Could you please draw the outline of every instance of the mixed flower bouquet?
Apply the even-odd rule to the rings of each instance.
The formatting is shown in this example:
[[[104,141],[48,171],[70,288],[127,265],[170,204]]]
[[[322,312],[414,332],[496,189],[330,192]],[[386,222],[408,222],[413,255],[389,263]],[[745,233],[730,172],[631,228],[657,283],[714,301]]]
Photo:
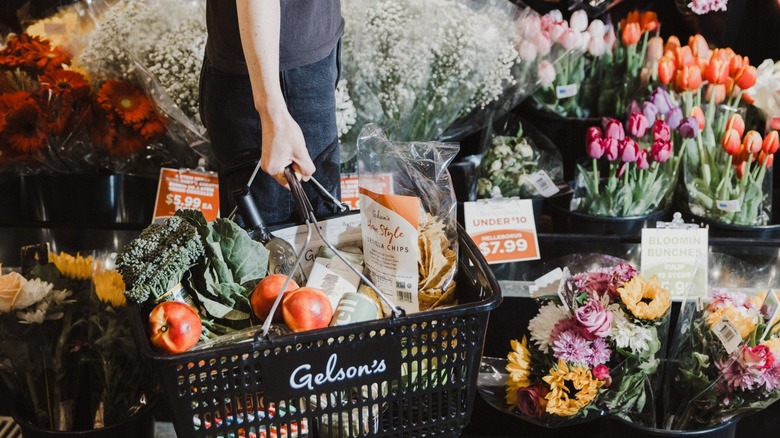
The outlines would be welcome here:
[[[528,322],[528,336],[519,341],[513,341],[506,368],[505,401],[510,411],[532,422],[553,427],[591,420],[598,416],[634,408],[642,409],[645,399],[645,379],[656,370],[666,334],[671,299],[670,294],[655,277],[648,279],[639,274],[630,264],[624,262],[608,267],[594,268],[569,276],[565,272],[556,294],[540,297],[539,313]]]
[[[349,96],[355,108],[355,122],[351,131],[341,138],[345,148],[354,143],[358,132],[366,123],[375,123],[383,128],[389,137],[401,141],[427,141],[453,138],[481,128],[487,121],[486,113],[496,114],[490,104],[499,104],[508,110],[535,87],[536,79],[533,68],[519,56],[515,21],[535,13],[532,9],[504,0],[467,1],[463,0],[438,0],[420,3],[409,0],[383,0],[377,3],[357,0],[348,0],[343,3],[343,15],[349,24],[343,39],[344,72]]]
[[[681,317],[677,340],[666,371],[665,414],[666,425],[676,430],[693,430],[715,425],[736,416],[767,407],[780,398],[780,328],[777,324],[778,298],[773,290],[758,293],[733,289],[715,289],[703,303],[686,303],[686,316]]]
[[[588,129],[585,140],[588,155],[591,160],[590,166],[578,164],[574,195],[571,202],[571,210],[593,215],[619,217],[640,216],[661,210],[669,205],[677,180],[680,158],[687,146],[698,134],[699,125],[694,117],[683,118],[681,109],[663,88],[656,88],[644,102],[632,102],[625,128],[616,118],[604,118],[604,129],[593,127]],[[681,140],[682,145],[675,148],[674,132]]]
[[[780,59],[776,62],[770,59],[766,59],[756,68],[756,84],[746,91],[754,107],[758,109],[766,121],[767,130],[769,129],[780,130]]]
[[[477,194],[478,198],[498,198],[505,197],[536,198],[543,196],[540,189],[545,189],[550,182],[557,185],[563,183],[563,167],[561,154],[552,142],[520,118],[509,117],[489,128],[491,143],[487,147],[480,160],[478,169]],[[544,173],[541,179],[537,176],[540,171]]]
[[[42,264],[35,265],[27,274],[11,271],[0,275],[0,374],[14,394],[15,408],[29,423],[45,429],[61,431],[88,430],[114,425],[151,402],[154,389],[150,373],[135,346],[127,319],[121,309],[125,306],[124,286],[121,276],[112,269],[110,257],[86,257],[52,253],[48,255],[48,263],[44,252]]]

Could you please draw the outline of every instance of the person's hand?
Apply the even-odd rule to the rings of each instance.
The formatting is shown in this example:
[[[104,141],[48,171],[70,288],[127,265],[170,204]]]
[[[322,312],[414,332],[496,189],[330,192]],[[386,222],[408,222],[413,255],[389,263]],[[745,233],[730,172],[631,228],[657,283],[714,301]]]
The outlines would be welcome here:
[[[308,180],[316,169],[306,147],[305,140],[300,127],[286,111],[281,116],[262,119],[262,145],[261,166],[262,170],[274,178],[280,185],[287,187],[288,183],[284,173],[285,168],[292,164],[294,170],[300,175],[303,180]]]

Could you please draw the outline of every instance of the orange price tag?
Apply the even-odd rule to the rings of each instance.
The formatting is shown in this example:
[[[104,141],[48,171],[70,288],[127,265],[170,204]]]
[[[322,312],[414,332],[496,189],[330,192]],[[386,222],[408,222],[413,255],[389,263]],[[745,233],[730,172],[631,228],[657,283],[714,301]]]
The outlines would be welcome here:
[[[464,203],[464,219],[466,231],[473,240],[487,261],[491,264],[540,259],[540,256],[531,200],[525,199],[511,199],[507,200],[485,200]]]
[[[189,170],[179,169],[162,168],[159,180],[154,212],[153,221],[159,221],[173,216],[178,209],[193,209],[200,210],[207,221],[212,221],[219,216],[219,202],[218,179],[216,174],[206,173]]]
[[[341,201],[349,205],[351,210],[356,210],[360,208],[359,181],[357,173],[349,173],[341,176]],[[392,175],[388,174],[386,175],[377,175],[372,179],[371,186],[372,191],[379,193],[391,193],[392,183]]]

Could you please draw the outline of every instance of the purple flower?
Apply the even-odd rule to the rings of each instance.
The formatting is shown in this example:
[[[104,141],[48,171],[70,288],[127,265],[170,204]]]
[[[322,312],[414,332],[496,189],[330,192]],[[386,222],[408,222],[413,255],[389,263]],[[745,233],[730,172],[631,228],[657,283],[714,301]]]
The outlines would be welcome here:
[[[643,104],[642,111],[648,121],[655,121],[659,113],[658,107],[653,103],[649,101],[645,101]]]
[[[637,112],[630,115],[627,124],[627,128],[629,133],[636,138],[640,138],[644,136],[648,128],[649,123],[647,118],[642,112]]]
[[[672,146],[671,142],[660,139],[655,140],[651,148],[651,153],[653,160],[662,163],[667,161],[671,157],[672,153]]]
[[[649,101],[653,103],[657,108],[659,112],[663,115],[667,115],[672,109],[676,107],[669,93],[662,87],[658,87],[650,94]]]
[[[584,336],[589,339],[604,338],[609,334],[612,324],[614,318],[613,313],[604,307],[600,300],[592,298],[588,298],[584,305],[575,310],[575,316],[577,320],[584,329]]]
[[[575,330],[569,330],[561,333],[553,342],[552,347],[555,358],[570,362],[579,363],[583,364],[587,363],[587,357],[592,353],[587,340]]]
[[[628,113],[629,115],[643,112],[642,108],[636,100],[632,100],[628,107]]]
[[[626,163],[635,162],[637,159],[640,148],[636,141],[630,137],[626,137],[621,143],[620,141],[619,149],[620,157],[621,161]]]
[[[605,118],[603,123],[605,127],[604,129],[606,138],[610,139],[623,140],[625,137],[625,133],[624,129],[622,125],[617,119],[611,118]]]
[[[681,107],[675,107],[666,115],[665,120],[670,129],[674,130],[679,126],[682,121],[683,117],[683,113]]]
[[[591,342],[591,348],[590,353],[586,359],[588,364],[592,367],[605,364],[609,359],[612,353],[610,348],[608,344],[605,339],[601,338],[597,338]]]
[[[671,137],[671,129],[667,123],[662,120],[656,120],[653,126],[653,132],[654,140],[670,141]]]
[[[695,138],[699,133],[699,126],[698,122],[695,117],[691,116],[684,119],[678,128],[678,131],[682,137],[688,139]]]

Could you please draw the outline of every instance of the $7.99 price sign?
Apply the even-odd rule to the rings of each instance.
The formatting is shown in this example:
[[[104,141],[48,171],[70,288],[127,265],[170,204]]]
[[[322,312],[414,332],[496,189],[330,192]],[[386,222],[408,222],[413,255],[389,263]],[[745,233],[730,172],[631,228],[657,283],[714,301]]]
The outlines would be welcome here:
[[[218,217],[219,211],[218,177],[214,174],[181,169],[162,168],[161,171],[156,200],[153,220],[157,221],[173,216],[178,209],[191,209],[200,210],[207,221],[212,221]]]
[[[525,199],[510,199],[508,200],[484,200],[464,203],[464,219],[466,231],[473,240],[489,264],[512,262],[527,260],[535,260],[540,258],[532,204],[531,200]]]

